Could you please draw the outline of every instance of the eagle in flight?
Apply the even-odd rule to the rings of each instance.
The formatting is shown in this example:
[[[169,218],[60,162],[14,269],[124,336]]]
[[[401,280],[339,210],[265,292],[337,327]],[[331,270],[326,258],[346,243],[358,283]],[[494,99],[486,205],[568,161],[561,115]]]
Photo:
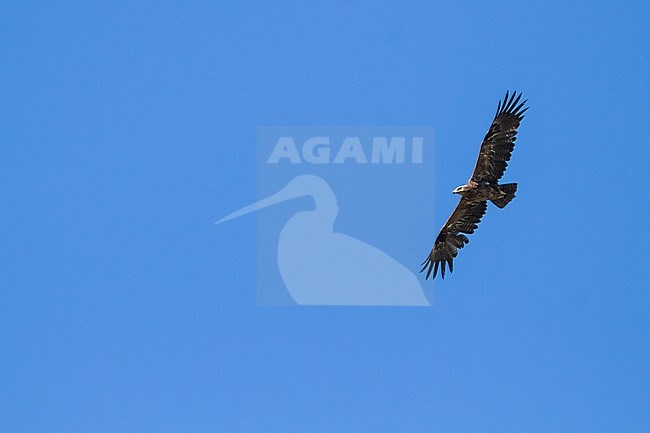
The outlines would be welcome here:
[[[460,201],[447,221],[442,228],[427,259],[422,263],[423,267],[420,272],[426,271],[426,280],[433,273],[434,280],[440,267],[442,279],[444,279],[447,264],[450,272],[453,272],[453,260],[458,254],[458,250],[470,241],[466,234],[473,234],[486,211],[488,200],[498,207],[503,209],[515,196],[518,183],[499,184],[498,182],[504,174],[513,151],[518,127],[528,107],[524,107],[527,101],[520,102],[522,94],[515,91],[510,97],[507,91],[504,100],[499,102],[495,117],[481,145],[477,161],[472,175],[466,184],[455,188],[452,193],[461,195]]]

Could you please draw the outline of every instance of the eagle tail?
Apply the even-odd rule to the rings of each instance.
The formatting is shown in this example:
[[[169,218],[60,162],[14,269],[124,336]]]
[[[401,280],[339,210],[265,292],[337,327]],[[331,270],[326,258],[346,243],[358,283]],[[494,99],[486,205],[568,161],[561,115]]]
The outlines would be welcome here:
[[[491,200],[493,204],[500,208],[504,208],[515,196],[517,188],[517,183],[512,183],[506,184],[499,185],[499,189],[502,195],[499,198]]]

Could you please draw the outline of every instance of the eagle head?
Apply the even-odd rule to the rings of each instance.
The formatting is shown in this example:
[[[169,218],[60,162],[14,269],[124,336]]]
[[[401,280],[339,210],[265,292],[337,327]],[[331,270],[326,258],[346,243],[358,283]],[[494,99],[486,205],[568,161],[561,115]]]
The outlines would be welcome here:
[[[461,195],[465,192],[469,190],[471,188],[467,185],[463,185],[459,186],[452,191],[454,194],[458,194]]]

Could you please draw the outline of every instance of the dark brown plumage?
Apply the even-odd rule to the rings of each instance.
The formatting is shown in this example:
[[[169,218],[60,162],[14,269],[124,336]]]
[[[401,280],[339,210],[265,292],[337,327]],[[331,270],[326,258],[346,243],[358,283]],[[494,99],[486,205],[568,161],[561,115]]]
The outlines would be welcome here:
[[[426,279],[428,279],[433,271],[433,279],[437,275],[439,267],[444,280],[447,265],[453,273],[453,259],[469,240],[465,235],[474,233],[487,209],[488,200],[500,208],[505,207],[515,196],[517,184],[498,184],[507,167],[513,151],[518,127],[528,108],[524,108],[526,100],[520,103],[521,95],[514,92],[510,97],[507,91],[504,100],[499,102],[495,117],[481,145],[475,168],[467,184],[458,187],[453,192],[462,196],[457,206],[441,230],[428,257],[423,263],[422,273],[426,270]]]

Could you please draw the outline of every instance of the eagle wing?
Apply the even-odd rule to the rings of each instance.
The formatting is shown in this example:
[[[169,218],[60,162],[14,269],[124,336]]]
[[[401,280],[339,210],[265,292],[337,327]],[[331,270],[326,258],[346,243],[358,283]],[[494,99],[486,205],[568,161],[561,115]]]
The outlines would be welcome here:
[[[458,255],[458,250],[464,247],[469,241],[468,237],[463,234],[472,234],[478,227],[478,225],[486,211],[487,207],[487,201],[470,201],[462,197],[455,209],[441,230],[428,257],[423,263],[423,267],[421,271],[427,270],[426,279],[428,279],[432,272],[435,279],[440,265],[442,278],[444,279],[447,263],[449,266],[449,271],[453,273],[453,259]]]
[[[527,99],[520,103],[522,94],[515,91],[511,96],[506,92],[504,100],[499,102],[495,117],[481,145],[475,168],[471,179],[477,182],[485,181],[496,182],[502,177],[507,167],[513,151],[518,127],[528,107],[524,108]]]

